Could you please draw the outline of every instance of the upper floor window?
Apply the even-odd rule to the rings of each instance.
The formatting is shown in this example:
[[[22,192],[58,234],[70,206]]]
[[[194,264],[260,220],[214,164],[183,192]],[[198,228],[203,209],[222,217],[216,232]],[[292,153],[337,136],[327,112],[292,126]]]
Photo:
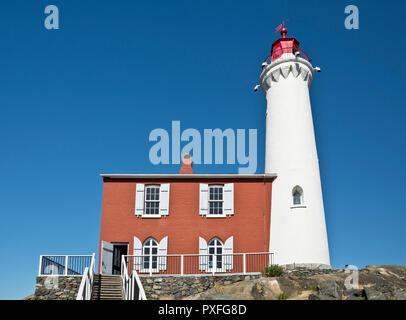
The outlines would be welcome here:
[[[223,215],[223,190],[224,186],[222,185],[209,185],[209,214],[212,215]]]
[[[141,216],[144,218],[158,218],[169,215],[170,185],[168,184],[152,185],[136,184],[135,207],[135,216]]]
[[[200,184],[199,211],[199,215],[215,218],[223,218],[229,215],[234,215],[234,183],[230,183],[222,185],[211,184],[213,185],[205,184]]]
[[[298,206],[303,205],[303,189],[299,186],[297,186],[293,188],[292,192],[293,200],[293,204],[294,206]]]
[[[145,187],[145,206],[144,213],[147,215],[159,215],[160,194],[160,186],[158,185],[148,185],[146,186]]]

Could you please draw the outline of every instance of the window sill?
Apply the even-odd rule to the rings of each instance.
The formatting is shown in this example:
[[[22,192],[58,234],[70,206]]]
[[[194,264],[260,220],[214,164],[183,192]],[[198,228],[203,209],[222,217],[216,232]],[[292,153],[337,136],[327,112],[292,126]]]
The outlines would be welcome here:
[[[141,218],[145,218],[149,219],[149,218],[153,219],[157,219],[162,218],[162,215],[142,215]]]
[[[158,269],[152,269],[152,273],[150,269],[141,269],[143,270],[138,270],[139,273],[150,274],[148,273],[156,274],[160,272]]]
[[[296,205],[298,206],[293,206],[289,208],[292,209],[298,209],[303,208],[301,209],[307,208],[307,206],[301,205]]]
[[[232,216],[230,215],[225,214],[221,215],[205,215],[206,218],[211,218],[209,219],[214,218],[227,218],[228,216]]]

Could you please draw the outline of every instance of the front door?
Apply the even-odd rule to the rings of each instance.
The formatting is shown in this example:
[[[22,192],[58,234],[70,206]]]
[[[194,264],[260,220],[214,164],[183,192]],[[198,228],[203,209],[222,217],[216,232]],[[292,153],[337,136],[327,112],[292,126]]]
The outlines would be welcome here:
[[[121,274],[121,270],[122,256],[128,254],[128,244],[113,244],[113,262],[112,273],[115,274]]]

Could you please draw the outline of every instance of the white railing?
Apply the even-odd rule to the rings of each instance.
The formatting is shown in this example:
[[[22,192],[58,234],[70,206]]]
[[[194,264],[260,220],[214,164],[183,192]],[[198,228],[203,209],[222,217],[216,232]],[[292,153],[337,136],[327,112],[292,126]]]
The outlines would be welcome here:
[[[80,284],[76,300],[91,300],[92,293],[93,289],[93,283],[95,271],[95,253],[93,253],[92,256],[90,267],[86,267],[84,272],[82,278],[81,284]]]
[[[122,282],[123,288],[123,300],[147,300],[144,289],[137,273],[135,270],[129,275],[127,264],[125,257],[126,256],[122,256],[121,273]]]
[[[91,267],[90,266],[94,255],[40,255],[39,268],[38,276],[82,276],[87,268]]]
[[[209,254],[205,255],[193,254],[165,255],[147,255],[141,256],[129,255],[123,256],[123,264],[126,264],[127,271],[132,271],[141,276],[164,275],[209,275],[250,274],[258,274],[267,266],[274,264],[274,254],[267,252],[265,253],[245,253],[223,254]]]

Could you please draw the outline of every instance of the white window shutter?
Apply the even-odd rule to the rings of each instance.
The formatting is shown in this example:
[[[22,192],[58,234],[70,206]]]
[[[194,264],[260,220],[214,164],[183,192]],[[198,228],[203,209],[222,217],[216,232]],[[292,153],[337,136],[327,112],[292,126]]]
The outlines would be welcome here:
[[[170,184],[161,184],[160,189],[160,200],[159,209],[160,215],[169,215],[169,209],[170,189]]]
[[[202,215],[207,215],[208,211],[208,193],[209,189],[208,184],[200,184],[200,188],[199,207],[199,214]]]
[[[133,269],[140,271],[142,267],[142,254],[143,256],[142,248],[142,244],[139,238],[135,236],[134,235],[133,250],[134,259],[133,264]]]
[[[199,270],[208,272],[209,263],[208,265],[209,260],[208,251],[208,246],[206,240],[201,237],[199,237]]]
[[[138,215],[143,215],[144,211],[144,197],[145,185],[143,184],[137,184],[136,187],[135,206],[135,215],[140,216]]]
[[[159,270],[166,270],[167,266],[167,257],[168,237],[166,236],[159,242],[158,247],[158,266]]]
[[[224,251],[224,266],[226,270],[232,270],[233,268],[233,236],[230,236],[225,242],[223,247]]]
[[[223,189],[224,213],[224,214],[229,215],[234,215],[234,184],[232,183],[228,184],[225,184]]]

